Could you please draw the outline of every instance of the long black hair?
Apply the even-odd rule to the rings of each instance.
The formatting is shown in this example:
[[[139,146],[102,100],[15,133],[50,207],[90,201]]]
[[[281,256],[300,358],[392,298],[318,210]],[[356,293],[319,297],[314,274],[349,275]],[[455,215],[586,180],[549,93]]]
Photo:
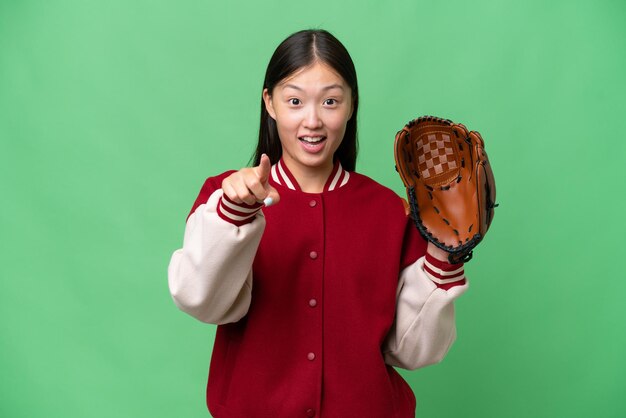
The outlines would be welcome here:
[[[336,71],[352,89],[353,113],[346,126],[344,137],[334,156],[341,164],[344,169],[350,171],[355,170],[358,149],[357,132],[358,88],[356,72],[353,61],[343,44],[331,34],[324,30],[302,30],[287,37],[277,48],[271,58],[266,71],[263,87],[271,96],[275,86],[283,80],[301,69],[311,65],[318,61],[327,65]],[[253,165],[259,165],[262,153],[267,154],[271,162],[275,163],[282,157],[282,149],[275,120],[267,112],[263,98],[261,96],[261,112],[258,144],[252,160]]]

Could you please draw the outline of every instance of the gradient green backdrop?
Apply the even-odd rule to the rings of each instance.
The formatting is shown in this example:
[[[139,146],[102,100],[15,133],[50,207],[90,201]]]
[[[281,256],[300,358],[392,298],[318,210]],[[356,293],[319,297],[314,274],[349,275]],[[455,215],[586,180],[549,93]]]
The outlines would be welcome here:
[[[269,56],[280,41],[295,30],[312,27],[329,29],[343,41],[355,60],[361,89],[359,170],[403,194],[401,183],[393,169],[392,145],[395,132],[417,115],[432,114],[460,121],[483,134],[498,182],[498,208],[492,230],[467,268],[472,288],[458,303],[458,341],[442,364],[403,374],[416,392],[419,417],[626,417],[626,279],[620,263],[625,251],[625,196],[626,5],[625,1],[352,1],[277,2],[187,0],[177,1],[0,0],[0,416],[10,418],[206,417],[204,390],[215,327],[198,322],[177,310],[168,294],[166,270],[171,253],[182,244],[185,217],[205,177],[247,164],[257,136],[261,83]]]

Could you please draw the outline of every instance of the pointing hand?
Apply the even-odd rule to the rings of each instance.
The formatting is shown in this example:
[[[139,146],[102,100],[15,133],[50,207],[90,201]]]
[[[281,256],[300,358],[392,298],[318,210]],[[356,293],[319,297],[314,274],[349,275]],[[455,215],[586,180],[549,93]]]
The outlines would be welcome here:
[[[222,189],[224,193],[228,198],[237,203],[244,203],[250,205],[261,202],[268,206],[279,203],[280,197],[276,189],[269,184],[269,178],[271,167],[271,163],[268,156],[264,154],[261,157],[259,166],[244,168],[232,174],[222,181]]]

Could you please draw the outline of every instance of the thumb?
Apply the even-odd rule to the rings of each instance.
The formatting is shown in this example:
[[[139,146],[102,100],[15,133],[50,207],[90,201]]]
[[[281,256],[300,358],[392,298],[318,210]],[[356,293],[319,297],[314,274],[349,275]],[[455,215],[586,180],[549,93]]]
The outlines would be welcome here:
[[[272,186],[268,184],[266,187],[267,192],[268,192],[267,196],[263,201],[266,207],[272,206],[277,204],[280,200],[280,196],[277,190]]]
[[[265,154],[261,154],[260,162],[258,166],[254,168],[255,172],[259,179],[262,184],[266,184],[268,180],[271,167],[271,163],[269,157]]]

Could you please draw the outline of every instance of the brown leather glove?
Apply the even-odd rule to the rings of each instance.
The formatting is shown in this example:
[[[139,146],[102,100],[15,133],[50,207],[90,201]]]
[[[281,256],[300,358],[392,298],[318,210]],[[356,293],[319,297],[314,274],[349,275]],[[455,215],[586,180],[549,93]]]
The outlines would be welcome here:
[[[410,122],[395,136],[395,154],[396,168],[406,188],[412,217],[416,226],[423,237],[449,253],[450,263],[466,262],[471,258],[473,249],[484,237],[493,219],[496,193],[494,176],[486,153],[481,135],[475,131],[468,132],[464,125],[454,123],[449,120],[431,116],[422,116]]]

